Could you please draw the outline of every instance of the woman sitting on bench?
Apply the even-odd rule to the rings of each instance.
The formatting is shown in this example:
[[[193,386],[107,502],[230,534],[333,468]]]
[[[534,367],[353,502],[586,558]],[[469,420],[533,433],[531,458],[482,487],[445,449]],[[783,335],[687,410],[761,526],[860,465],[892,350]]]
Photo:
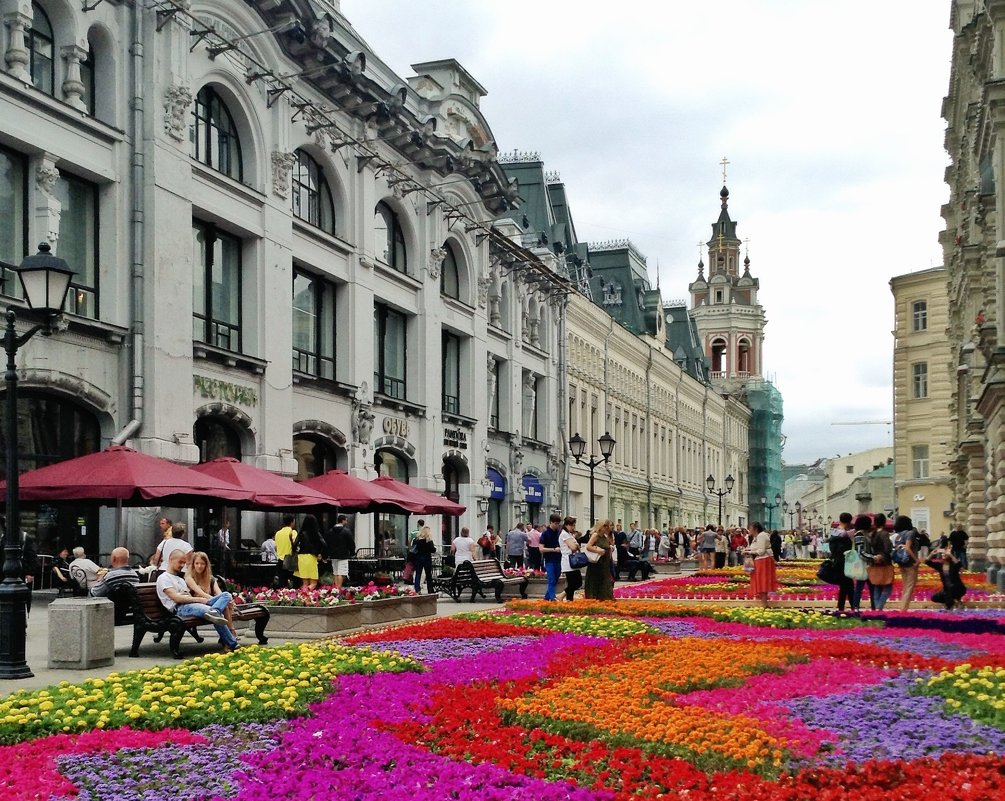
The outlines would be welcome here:
[[[181,617],[197,617],[213,623],[226,651],[235,650],[239,645],[228,627],[226,617],[222,611],[233,601],[230,593],[223,592],[207,600],[193,595],[181,573],[189,554],[178,549],[171,552],[166,572],[158,577],[156,585],[157,596],[163,606],[169,611]]]
[[[192,561],[185,578],[190,592],[193,596],[208,604],[213,598],[223,594],[217,578],[213,574],[207,553],[198,550],[192,554]],[[234,603],[232,599],[223,610],[227,625],[235,640],[239,637],[233,623],[233,613]]]

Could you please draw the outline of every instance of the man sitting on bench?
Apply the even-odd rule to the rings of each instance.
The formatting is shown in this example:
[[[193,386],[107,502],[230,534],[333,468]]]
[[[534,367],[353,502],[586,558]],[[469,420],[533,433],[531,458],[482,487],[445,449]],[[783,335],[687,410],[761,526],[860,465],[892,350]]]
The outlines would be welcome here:
[[[159,576],[156,583],[156,590],[158,598],[164,607],[180,617],[199,617],[213,623],[226,651],[232,651],[238,649],[238,644],[229,628],[223,611],[232,600],[230,592],[223,592],[209,599],[207,603],[203,603],[190,594],[187,584],[181,573],[189,555],[177,549],[170,554],[167,571]]]
[[[129,566],[130,554],[127,548],[119,546],[113,549],[111,553],[111,567],[90,590],[90,596],[105,597],[119,589],[125,584],[135,585],[139,583],[139,574]]]

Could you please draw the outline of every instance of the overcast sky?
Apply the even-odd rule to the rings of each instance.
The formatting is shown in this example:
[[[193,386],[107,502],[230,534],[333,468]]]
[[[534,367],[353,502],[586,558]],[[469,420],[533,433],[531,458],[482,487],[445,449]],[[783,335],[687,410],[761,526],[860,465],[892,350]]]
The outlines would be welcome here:
[[[786,446],[782,457],[790,465],[892,443],[892,425],[832,426],[832,422],[892,421],[892,276],[942,264],[940,207],[948,198],[941,103],[948,86],[952,42],[949,0],[719,0],[714,3],[536,0],[493,3],[464,0],[341,0],[342,11],[382,61],[407,78],[412,63],[454,57],[489,91],[481,104],[500,150],[536,150],[565,183],[579,239],[589,242],[628,237],[646,255],[653,282],[659,269],[664,298],[683,298],[696,273],[699,241],[707,241],[719,209],[723,156],[729,159],[730,212],[741,240],[749,238],[749,255],[767,317],[764,367],[784,395]]]

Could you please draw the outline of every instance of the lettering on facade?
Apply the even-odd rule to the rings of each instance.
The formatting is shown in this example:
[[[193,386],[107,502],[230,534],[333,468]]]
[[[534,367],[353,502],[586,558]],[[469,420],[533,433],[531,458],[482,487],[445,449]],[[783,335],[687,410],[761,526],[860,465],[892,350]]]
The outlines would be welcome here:
[[[255,389],[208,377],[193,374],[194,391],[203,398],[212,399],[250,407],[257,406],[257,393]]]
[[[451,447],[462,450],[467,449],[467,432],[456,429],[444,429],[444,437],[443,442],[444,446]]]
[[[409,436],[409,428],[408,421],[401,418],[385,417],[383,421],[383,432],[387,435],[400,437],[407,440]]]

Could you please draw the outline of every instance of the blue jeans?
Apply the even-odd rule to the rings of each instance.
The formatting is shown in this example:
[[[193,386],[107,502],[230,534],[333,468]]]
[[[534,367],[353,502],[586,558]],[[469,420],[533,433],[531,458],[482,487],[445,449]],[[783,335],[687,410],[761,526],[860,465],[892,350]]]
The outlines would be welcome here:
[[[855,580],[851,600],[851,608],[854,610],[860,610],[861,599],[865,588],[868,583],[866,580]]]
[[[871,585],[872,598],[874,610],[883,610],[886,603],[891,596],[893,584],[886,585]]]
[[[556,595],[557,584],[562,574],[560,561],[546,561],[544,566],[547,576],[547,587],[543,599],[547,601],[553,601],[557,600]]]
[[[414,570],[413,574],[414,580],[414,589],[416,593],[420,593],[422,572],[425,572],[427,592],[432,592],[432,558],[428,555],[416,555],[413,562]]]
[[[207,611],[212,609],[224,614],[224,610],[232,602],[232,595],[228,592],[223,592],[210,599],[208,603],[199,603],[181,604],[176,607],[175,612],[179,617],[204,617]],[[220,638],[227,646],[233,648],[237,646],[237,641],[226,624],[213,624]]]

